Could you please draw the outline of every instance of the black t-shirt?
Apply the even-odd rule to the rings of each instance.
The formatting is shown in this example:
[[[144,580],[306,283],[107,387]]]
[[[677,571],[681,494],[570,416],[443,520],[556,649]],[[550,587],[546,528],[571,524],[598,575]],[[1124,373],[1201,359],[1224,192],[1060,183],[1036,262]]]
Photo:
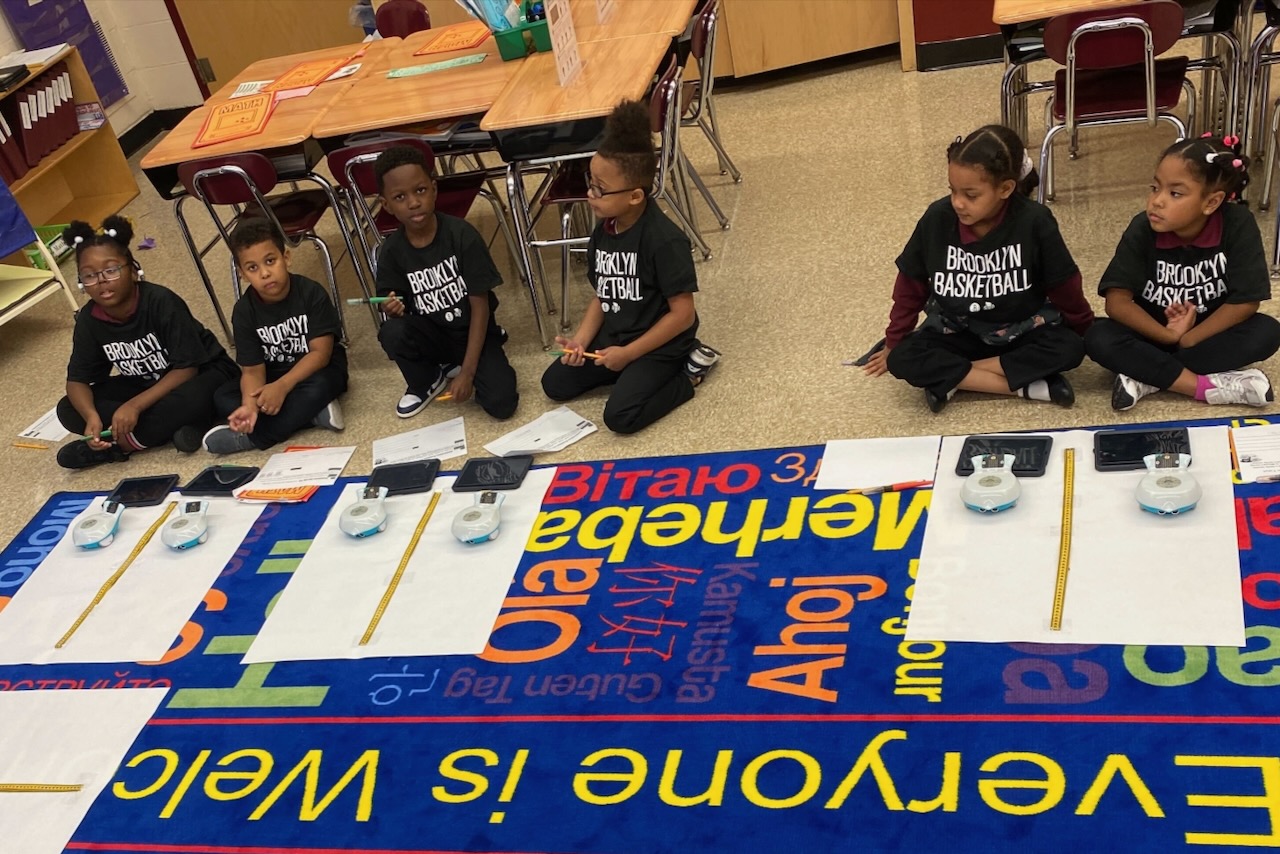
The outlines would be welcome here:
[[[377,291],[383,296],[394,290],[406,305],[406,313],[426,316],[437,324],[451,329],[466,330],[470,322],[469,296],[489,295],[490,325],[494,325],[493,312],[499,304],[493,289],[502,283],[502,279],[478,231],[465,220],[436,212],[437,232],[431,244],[421,250],[412,246],[405,235],[403,226],[387,237],[379,256],[377,274]]]
[[[345,358],[345,351],[338,342],[340,327],[337,309],[322,286],[313,280],[297,274],[291,274],[289,293],[278,303],[265,303],[251,287],[244,293],[234,307],[232,321],[237,363],[246,367],[265,364],[269,382],[285,374],[310,351],[310,341],[329,334],[335,338],[334,357]]]
[[[1136,214],[1125,231],[1099,285],[1099,295],[1112,288],[1131,290],[1135,302],[1161,324],[1166,323],[1165,308],[1174,303],[1191,303],[1197,306],[1197,324],[1223,304],[1259,302],[1270,298],[1270,280],[1259,227],[1252,213],[1242,205],[1226,204],[1212,216],[1199,236],[1186,245],[1173,234],[1158,234],[1152,229],[1145,213]]]
[[[588,244],[588,277],[602,306],[604,317],[601,336],[605,346],[626,345],[646,332],[670,311],[668,298],[698,291],[689,238],[661,212],[656,203],[649,201],[639,219],[622,234],[611,234],[601,222],[594,230]],[[690,328],[652,352],[658,355],[684,356],[692,348],[699,323],[696,317]]]
[[[1063,240],[1053,214],[1047,207],[1016,193],[1008,201],[1002,220],[986,235],[974,242],[962,243],[960,222],[947,196],[930,204],[896,263],[902,274],[928,287],[928,322],[955,330],[968,330],[988,340],[1011,339],[1007,332],[1018,329],[1036,314],[1058,317],[1058,313],[1046,304],[1048,291],[1070,280],[1079,270]]]
[[[211,332],[195,319],[186,303],[175,293],[160,285],[144,281],[137,283],[137,306],[134,315],[121,324],[94,316],[95,303],[90,302],[77,312],[73,334],[72,350],[67,369],[67,381],[87,383],[99,382],[110,376],[113,368],[118,374],[154,383],[171,369],[194,367],[198,369],[220,359],[228,359],[226,352]]]

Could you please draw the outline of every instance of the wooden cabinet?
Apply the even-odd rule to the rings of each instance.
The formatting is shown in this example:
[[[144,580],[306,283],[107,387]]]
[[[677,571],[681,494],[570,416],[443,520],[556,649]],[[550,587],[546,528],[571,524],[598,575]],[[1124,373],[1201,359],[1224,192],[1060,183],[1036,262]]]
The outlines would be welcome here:
[[[45,157],[10,188],[19,205],[33,226],[67,223],[74,218],[96,224],[106,216],[117,213],[138,194],[138,185],[109,120],[98,129],[80,132]],[[69,47],[66,52],[55,57],[49,66],[65,61],[70,74],[73,95],[76,105],[100,100],[78,51]]]
[[[723,11],[722,24],[726,24],[732,63],[732,75],[741,77],[895,43],[899,40],[897,0],[721,0]]]

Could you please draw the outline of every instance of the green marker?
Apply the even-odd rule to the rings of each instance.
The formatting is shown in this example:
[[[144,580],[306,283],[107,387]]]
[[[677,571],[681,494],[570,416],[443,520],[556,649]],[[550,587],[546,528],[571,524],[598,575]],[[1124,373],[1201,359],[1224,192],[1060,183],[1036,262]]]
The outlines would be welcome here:
[[[371,297],[349,298],[346,301],[348,305],[379,304],[389,301],[393,297],[381,296]]]
[[[95,436],[91,436],[87,435],[82,437],[80,441],[89,441],[93,439],[109,439],[112,435],[112,431],[109,429],[105,429]]]

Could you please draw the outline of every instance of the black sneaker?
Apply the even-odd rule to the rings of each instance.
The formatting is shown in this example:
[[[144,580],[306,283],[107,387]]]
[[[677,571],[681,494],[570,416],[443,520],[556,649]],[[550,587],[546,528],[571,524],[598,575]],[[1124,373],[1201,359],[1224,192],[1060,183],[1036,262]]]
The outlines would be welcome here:
[[[1064,375],[1055,373],[1044,378],[1047,385],[1051,402],[1063,407],[1072,407],[1075,401],[1075,396],[1073,388],[1070,383]]]
[[[129,455],[114,444],[105,449],[97,450],[90,447],[87,441],[75,440],[59,448],[56,458],[59,465],[68,469],[83,469],[107,463],[123,462],[129,460]]]
[[[699,344],[689,353],[684,369],[685,374],[697,384],[701,383],[713,367],[720,361],[722,353],[704,344]]]
[[[937,413],[941,412],[955,393],[954,389],[949,391],[944,395],[939,395],[931,389],[925,387],[924,394],[926,403],[931,412]]]
[[[187,425],[178,429],[171,440],[175,449],[183,453],[190,454],[202,448],[202,441],[205,431],[192,425]]]

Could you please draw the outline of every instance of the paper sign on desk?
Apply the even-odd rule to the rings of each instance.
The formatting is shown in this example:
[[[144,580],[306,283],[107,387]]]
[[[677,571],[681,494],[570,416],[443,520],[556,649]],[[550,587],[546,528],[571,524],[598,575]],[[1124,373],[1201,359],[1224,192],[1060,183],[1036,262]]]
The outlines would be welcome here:
[[[343,57],[336,60],[332,59],[312,60],[300,63],[287,71],[262,90],[268,92],[281,91],[319,85],[347,64],[350,57]]]
[[[230,98],[234,99],[256,94],[260,92],[273,81],[248,81],[240,83],[232,93]]]
[[[463,56],[437,62],[392,70],[387,73],[387,77],[393,79],[414,76],[482,62],[488,55],[482,53]]]
[[[547,0],[545,6],[549,31],[556,64],[558,79],[561,87],[567,87],[581,71],[582,65],[575,29],[568,0]]]
[[[274,96],[269,92],[221,103],[213,108],[192,144],[192,149],[230,141],[260,133],[265,127],[275,106]]]
[[[443,28],[422,47],[413,53],[418,56],[473,48],[481,44],[491,34],[488,25],[478,20]]]

